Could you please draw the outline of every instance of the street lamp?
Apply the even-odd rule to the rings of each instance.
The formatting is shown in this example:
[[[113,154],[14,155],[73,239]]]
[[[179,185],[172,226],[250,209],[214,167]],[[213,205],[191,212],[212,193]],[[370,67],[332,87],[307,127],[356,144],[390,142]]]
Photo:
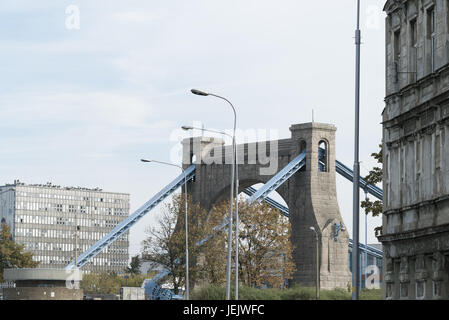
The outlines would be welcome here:
[[[181,169],[184,175],[185,184],[185,218],[186,248],[186,291],[185,300],[189,300],[189,260],[188,239],[188,203],[187,184],[187,177],[184,169],[180,166],[166,162],[145,159],[141,159],[142,162],[149,163],[157,163],[176,167]]]
[[[239,282],[238,284],[239,275],[238,277],[239,263],[239,218],[238,214],[239,200],[239,187],[238,168],[237,164],[235,168],[236,174],[235,178],[236,182],[236,206],[235,211],[236,209],[235,226],[235,266],[235,299],[238,300]],[[225,135],[231,138],[233,138],[232,136],[224,132],[202,128],[195,127],[189,126],[182,126],[182,129],[187,131],[197,129],[195,130],[200,130],[220,134]],[[235,156],[236,162],[238,165],[238,153],[235,149]],[[236,144],[235,147],[236,149]]]
[[[353,300],[359,300],[359,272],[360,274],[359,265],[360,265],[359,258],[359,208],[360,204],[359,193],[360,165],[359,160],[359,120],[360,98],[360,52],[361,42],[360,19],[360,0],[357,0],[357,28],[355,32],[356,56],[355,92],[355,129],[354,160],[353,196],[353,245],[352,268],[352,286],[353,290],[352,295]]]
[[[312,226],[309,228],[315,233],[316,241],[316,300],[319,300],[320,287],[319,276],[319,239],[318,234],[314,227]]]
[[[236,163],[235,150],[235,136],[237,117],[235,108],[229,100],[223,97],[211,93],[207,93],[196,89],[192,89],[191,92],[196,95],[203,96],[213,96],[226,101],[232,107],[234,114],[233,144],[232,153],[232,167],[231,178],[230,201],[229,228],[228,229],[228,251],[227,255],[226,284],[226,299],[230,301],[230,293],[231,271],[231,261],[232,239],[232,221],[233,203],[234,195],[233,197],[234,187],[234,180]]]

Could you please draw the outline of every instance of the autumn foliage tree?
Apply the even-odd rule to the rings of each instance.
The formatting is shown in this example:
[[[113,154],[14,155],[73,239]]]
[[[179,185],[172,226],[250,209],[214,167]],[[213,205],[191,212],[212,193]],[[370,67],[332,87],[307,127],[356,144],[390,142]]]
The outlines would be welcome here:
[[[185,255],[186,251],[185,220],[185,209],[184,194],[173,196],[172,202],[167,204],[164,209],[161,217],[159,217],[157,226],[146,229],[147,238],[143,242],[143,257],[144,259],[155,263],[170,271],[169,281],[174,287],[175,294],[178,294],[178,289],[185,285]],[[213,218],[208,220],[208,214],[199,204],[193,203],[189,196],[188,201],[188,232],[189,254],[189,283],[196,283],[199,279],[199,275],[204,273],[201,263],[197,263],[197,259],[203,256],[202,253],[210,246],[196,246],[195,244],[209,234],[212,228],[211,224],[215,222]]]
[[[292,245],[290,240],[291,232],[291,226],[288,218],[282,215],[279,210],[275,209],[266,202],[250,204],[243,200],[239,205],[239,277],[243,284],[254,287],[261,287],[263,284],[275,288],[282,288],[284,285],[284,280],[292,277],[295,267],[292,257]]]
[[[382,145],[379,145],[380,151],[377,153],[372,153],[371,156],[378,161],[377,162],[381,166],[376,166],[371,170],[369,171],[368,175],[364,178],[367,182],[369,184],[375,185],[382,182],[383,174],[382,168],[383,160],[383,154]],[[373,217],[379,216],[383,210],[383,202],[380,200],[372,201],[367,198],[361,202],[361,207],[365,209],[366,215],[371,213]],[[381,228],[381,227],[375,228],[376,237],[381,232]]]
[[[3,273],[4,269],[13,268],[34,268],[38,266],[40,262],[33,261],[33,257],[32,253],[24,251],[24,246],[17,243],[13,241],[9,226],[5,223],[1,224],[0,241],[0,281],[4,281],[3,278]]]
[[[289,220],[276,209],[266,203],[258,203],[250,204],[243,199],[239,204],[239,282],[245,285],[253,287],[260,287],[264,285],[275,288],[283,288],[284,279],[290,278],[293,274],[295,267],[292,257],[292,246],[290,240],[291,227]],[[207,254],[211,253],[205,260],[205,267],[214,278],[208,278],[209,282],[219,284],[225,282],[226,240],[227,228],[217,236],[216,242],[210,245],[210,249],[206,250]],[[216,217],[227,217],[229,213],[229,202],[223,202],[213,207],[212,211]],[[233,255],[232,267],[235,263],[235,253],[232,249]],[[233,236],[233,248],[235,248],[235,240]]]
[[[283,280],[291,277],[295,269],[292,257],[292,246],[290,240],[290,234],[291,230],[289,221],[277,210],[265,203],[250,205],[245,201],[241,201],[239,205],[239,282],[252,287],[260,287],[264,285],[278,288],[283,287]],[[227,226],[219,231],[213,228],[222,224],[229,215],[229,201],[219,202],[208,212],[188,199],[189,246],[189,279],[191,285],[202,283],[224,285],[226,281],[227,233]],[[167,204],[156,227],[146,229],[147,237],[143,242],[143,259],[157,263],[170,271],[169,282],[173,285],[176,294],[181,286],[185,285],[185,208],[183,195],[174,196],[172,203]],[[232,249],[232,265],[234,269],[235,253]],[[199,245],[195,244],[206,238],[209,240]],[[235,248],[234,236],[232,247]]]

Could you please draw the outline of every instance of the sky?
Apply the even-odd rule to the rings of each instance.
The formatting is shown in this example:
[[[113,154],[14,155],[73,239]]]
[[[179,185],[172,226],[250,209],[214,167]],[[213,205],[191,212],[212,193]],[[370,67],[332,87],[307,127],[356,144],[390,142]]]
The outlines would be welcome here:
[[[338,160],[352,168],[354,161],[354,113],[356,0],[299,1],[295,0],[189,0],[144,1],[88,0],[54,1],[2,0],[0,4],[0,108],[2,114],[0,148],[0,184],[11,183],[16,179],[29,183],[52,183],[63,186],[99,187],[106,191],[130,193],[131,214],[181,173],[172,167],[141,163],[139,159],[148,158],[179,163],[180,140],[189,135],[179,128],[183,125],[203,125],[207,128],[230,131],[233,125],[233,112],[223,101],[191,95],[190,88],[196,88],[222,95],[231,100],[237,109],[239,130],[259,132],[253,139],[262,141],[271,138],[289,138],[291,124],[310,122],[314,121],[334,124],[337,128],[336,154]],[[384,22],[383,1],[364,0],[361,9],[362,44],[360,131],[361,174],[365,175],[376,162],[370,155],[377,151],[382,137],[381,118],[385,93]],[[160,204],[130,230],[130,255],[138,254],[147,227],[154,226],[164,204]],[[352,184],[338,175],[337,190],[340,210],[348,230],[352,236]],[[369,217],[368,243],[377,243],[373,229],[381,224],[381,219]],[[364,218],[361,210],[361,239],[364,243]]]

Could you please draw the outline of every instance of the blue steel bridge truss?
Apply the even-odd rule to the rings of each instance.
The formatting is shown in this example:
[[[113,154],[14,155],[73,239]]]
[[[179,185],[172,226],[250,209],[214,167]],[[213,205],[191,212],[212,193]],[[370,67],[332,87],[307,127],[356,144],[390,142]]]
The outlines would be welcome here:
[[[77,258],[76,266],[74,261],[67,265],[65,269],[81,268],[104,249],[119,238],[155,207],[178,189],[185,184],[185,180],[190,181],[195,177],[196,165],[191,165],[184,173],[180,175],[131,215],[120,223],[116,227]],[[305,165],[305,158],[306,154],[305,151],[294,159],[265,184],[257,190],[251,187],[247,188],[243,192],[251,197],[247,200],[251,203],[264,200],[271,205],[279,210],[287,218],[289,209],[267,196],[274,191]],[[163,299],[169,299],[170,295],[158,286],[157,282],[169,274],[169,271],[164,270],[151,280],[144,282],[145,288],[152,292],[151,296]],[[382,200],[382,189],[369,184],[362,178],[360,178],[360,188],[378,199]],[[353,180],[353,171],[338,161],[336,161],[336,172],[352,182]],[[210,239],[218,232],[228,225],[228,220],[224,220],[224,222],[213,229],[213,233],[195,245],[201,245]],[[383,253],[379,250],[369,246],[367,248],[362,244],[358,245],[362,251],[368,250],[368,252],[381,258]],[[321,161],[324,154],[324,150],[320,149],[320,159]],[[324,162],[320,161],[320,166],[324,166]],[[351,247],[352,240],[349,241]]]
[[[126,232],[144,216],[160,203],[174,192],[185,184],[184,172],[174,180],[131,215],[116,226],[116,227],[77,258],[76,267],[80,268],[101,252],[104,249],[119,238]],[[185,171],[187,182],[193,179],[195,175],[195,165],[192,165]],[[64,268],[67,269],[71,269],[75,267],[75,261],[72,262]]]

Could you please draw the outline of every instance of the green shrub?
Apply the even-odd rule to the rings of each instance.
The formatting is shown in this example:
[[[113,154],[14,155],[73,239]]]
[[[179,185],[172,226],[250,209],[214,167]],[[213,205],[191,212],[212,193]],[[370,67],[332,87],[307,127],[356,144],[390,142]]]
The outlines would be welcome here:
[[[239,300],[280,300],[279,290],[275,289],[260,289],[244,286],[239,286]],[[214,285],[208,285],[208,286],[197,288],[192,292],[191,298],[194,300],[225,300],[226,294],[225,287]],[[231,285],[231,299],[233,299],[235,295],[235,287]]]
[[[244,286],[240,287],[239,288],[239,299],[244,300],[280,300],[280,290],[278,289],[260,289]],[[231,296],[235,296],[234,295],[235,290],[233,290]]]
[[[203,286],[199,288],[195,288],[192,293],[190,297],[193,300],[225,300],[226,296],[226,294],[225,287],[223,287],[216,285],[209,285],[207,286]]]
[[[351,292],[350,294],[347,290],[336,288],[338,289],[330,290],[321,290],[320,293],[320,300],[350,300],[352,297]]]
[[[359,296],[360,300],[382,300],[382,290],[380,289],[366,289],[361,291]]]
[[[316,300],[316,289],[313,287],[304,287],[296,286],[285,290],[275,289],[261,289],[244,286],[239,286],[239,299],[242,300]],[[194,300],[225,300],[226,294],[225,287],[214,285],[210,285],[194,289],[190,297]],[[335,289],[333,290],[320,290],[320,300],[351,300],[352,296],[351,293],[343,289]],[[376,290],[364,290],[360,291],[360,300],[378,300],[382,299],[381,289]],[[234,287],[231,287],[231,299],[233,299],[235,290]]]
[[[316,289],[311,287],[304,287],[297,286],[284,290],[280,290],[280,296],[281,300],[315,300],[316,298]]]

